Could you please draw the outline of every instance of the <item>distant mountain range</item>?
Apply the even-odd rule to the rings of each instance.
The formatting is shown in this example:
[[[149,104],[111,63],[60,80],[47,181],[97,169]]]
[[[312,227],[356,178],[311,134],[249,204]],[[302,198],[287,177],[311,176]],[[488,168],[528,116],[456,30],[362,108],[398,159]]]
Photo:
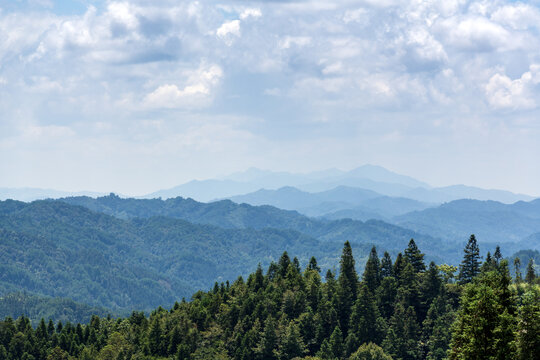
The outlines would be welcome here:
[[[63,197],[74,196],[87,196],[96,197],[106,195],[106,194],[97,192],[85,191],[74,192],[54,190],[52,189],[30,188],[4,188],[0,187],[0,200],[5,200],[9,199],[23,201],[31,201],[45,199],[54,199]]]
[[[300,174],[285,172],[275,172],[251,168],[246,171],[215,179],[193,180],[175,187],[156,191],[138,198],[174,198],[179,196],[205,202],[248,194],[262,189],[275,190],[285,187],[293,187],[305,192],[320,193],[340,187],[349,187],[372,191],[384,196],[406,198],[429,204],[437,204],[459,199],[493,200],[505,203],[511,203],[522,200],[526,201],[533,200],[532,196],[501,190],[489,190],[462,185],[458,185],[435,188],[426,183],[410,177],[395,173],[379,166],[369,165],[364,165],[349,171],[333,169]],[[25,201],[32,201],[37,199],[54,198],[83,195],[95,197],[103,194],[88,192],[73,193],[55,190],[28,188],[0,188],[0,199],[11,199]],[[357,209],[357,213],[366,209]],[[338,211],[344,209],[334,209]]]
[[[390,251],[401,251],[413,237],[428,255],[439,259],[440,250],[446,246],[438,240],[428,235],[422,235],[401,227],[377,220],[361,221],[348,219],[330,220],[312,218],[302,215],[295,211],[282,210],[272,206],[254,206],[247,204],[237,204],[229,200],[205,203],[179,197],[165,200],[155,199],[126,199],[113,195],[95,199],[88,197],[75,197],[59,199],[58,201],[85,207],[96,212],[100,212],[123,219],[142,218],[151,218],[157,216],[180,219],[196,224],[207,224],[229,229],[251,229],[262,230],[270,228],[285,230],[293,230],[324,242],[337,243],[341,244],[347,240],[359,244],[373,244]]]
[[[330,190],[314,193],[305,192],[292,187],[285,187],[275,190],[267,190],[263,189],[249,194],[231,197],[230,200],[239,203],[247,203],[253,205],[271,205],[279,208],[298,211],[308,216],[322,216],[333,219],[348,218],[359,220],[380,219],[384,220],[413,211],[421,210],[437,205],[425,203],[410,199],[384,196],[373,191],[363,189],[340,186]]]
[[[393,218],[392,222],[398,225],[443,239],[454,241],[462,238],[468,234],[475,233],[479,239],[486,241],[497,243],[517,242],[521,241],[527,243],[527,247],[540,249],[540,237],[534,234],[540,232],[540,198],[529,202],[520,201],[513,204],[505,204],[493,201],[459,200],[443,204],[437,207],[409,213]]]
[[[364,265],[371,246],[376,245],[380,254],[387,249],[394,257],[413,237],[428,260],[435,260],[439,263],[459,264],[464,244],[471,232],[477,233],[483,255],[499,242],[505,255],[527,248],[538,248],[540,236],[540,200],[511,204],[464,200],[405,214],[392,218],[398,225],[378,220],[363,221],[347,219],[310,218],[295,211],[283,210],[269,205],[255,206],[225,200],[208,203],[178,197],[165,200],[123,198],[112,195],[96,198],[83,196],[31,202],[0,201],[0,296],[24,290],[31,295],[68,298],[80,303],[121,311],[132,309],[150,309],[160,305],[170,306],[174,301],[199,289],[207,289],[216,281],[232,280],[239,274],[249,274],[260,262],[264,268],[272,261],[276,261],[284,250],[297,255],[303,267],[312,254],[324,270],[338,261],[343,242],[348,240],[352,243],[359,272]],[[366,190],[340,188],[334,193],[328,192],[318,195],[323,200],[328,196],[344,200],[353,195],[368,201],[398,201]],[[62,301],[34,298],[32,310],[38,315],[42,304],[56,314],[67,314],[61,308]],[[89,309],[75,304],[67,304],[83,317]],[[292,189],[284,189],[309,202],[312,196]],[[510,228],[520,225],[517,233],[502,233],[506,227]],[[14,310],[27,300],[8,302]],[[490,236],[490,231],[507,234],[499,239]],[[496,220],[489,224],[490,215]]]
[[[343,186],[373,191],[381,195],[406,198],[427,203],[439,203],[466,198],[482,200],[493,200],[505,203],[511,203],[522,200],[526,201],[533,200],[532,196],[501,190],[489,190],[462,185],[458,185],[435,188],[428,184],[407,176],[398,174],[381,167],[372,165],[365,165],[347,172],[335,169],[303,174],[295,174],[284,172],[274,172],[261,170],[253,168],[241,173],[237,173],[220,179],[200,180],[195,180],[173,188],[159,191],[143,196],[143,198],[171,198],[179,196],[192,198],[201,201],[209,201],[243,195],[263,189],[274,190],[285,187],[293,187],[306,192],[319,193]]]

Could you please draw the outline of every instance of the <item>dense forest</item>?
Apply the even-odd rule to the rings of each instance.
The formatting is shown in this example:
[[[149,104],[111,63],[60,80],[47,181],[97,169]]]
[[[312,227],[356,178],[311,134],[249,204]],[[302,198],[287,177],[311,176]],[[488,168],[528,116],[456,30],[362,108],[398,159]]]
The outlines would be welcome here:
[[[286,252],[264,272],[261,265],[245,279],[240,277],[234,282],[216,283],[211,291],[195,293],[190,300],[178,302],[169,310],[158,307],[147,318],[143,312],[134,312],[127,318],[93,317],[88,324],[55,323],[43,320],[33,325],[27,317],[7,318],[0,323],[0,359],[7,359],[247,359],[447,359],[538,359],[540,346],[540,288],[531,260],[524,275],[517,271],[513,280],[510,275],[509,266],[498,248],[481,263],[477,241],[473,234],[466,245],[460,268],[444,264],[427,263],[413,239],[407,248],[393,259],[386,251],[382,258],[372,249],[362,274],[357,274],[351,246],[347,241],[343,248],[338,271],[328,270],[323,277],[314,256],[303,270],[297,258],[291,259]]]

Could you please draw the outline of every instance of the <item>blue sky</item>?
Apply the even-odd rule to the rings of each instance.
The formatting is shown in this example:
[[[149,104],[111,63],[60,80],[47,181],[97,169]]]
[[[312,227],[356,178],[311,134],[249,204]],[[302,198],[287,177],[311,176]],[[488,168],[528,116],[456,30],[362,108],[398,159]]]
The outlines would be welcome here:
[[[334,167],[349,169],[369,162],[437,185],[466,184],[540,195],[540,13],[539,2],[449,0],[445,1],[346,0],[326,1],[98,1],[0,0],[0,187],[32,186],[72,190],[115,191],[126,194],[140,194],[179,184],[194,178],[209,178],[253,167],[300,172]]]

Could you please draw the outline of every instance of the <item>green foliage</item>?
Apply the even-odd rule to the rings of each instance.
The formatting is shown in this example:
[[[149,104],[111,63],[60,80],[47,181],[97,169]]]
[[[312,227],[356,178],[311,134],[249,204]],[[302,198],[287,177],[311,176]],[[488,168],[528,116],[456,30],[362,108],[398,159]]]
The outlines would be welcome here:
[[[464,250],[464,257],[460,267],[458,278],[461,284],[465,284],[471,282],[474,277],[480,272],[480,260],[479,249],[476,238],[474,234],[472,234]]]
[[[286,360],[295,359],[341,360],[350,359],[418,359],[443,360],[450,346],[450,359],[536,359],[538,346],[539,302],[540,293],[537,286],[526,284],[511,284],[507,261],[502,259],[495,269],[487,269],[466,285],[446,283],[441,277],[438,267],[432,262],[426,271],[417,271],[409,261],[402,256],[399,276],[384,276],[374,291],[370,290],[366,280],[358,281],[351,245],[347,242],[343,248],[338,280],[332,271],[327,271],[326,281],[322,281],[314,259],[303,269],[284,252],[277,263],[271,263],[265,273],[260,266],[244,280],[242,276],[232,283],[216,283],[209,292],[198,291],[187,301],[176,302],[170,310],[159,307],[146,316],[143,312],[133,312],[129,317],[119,318],[93,316],[88,324],[76,324],[41,320],[34,324],[26,317],[20,317],[15,321],[9,317],[0,322],[0,357],[8,360],[31,359],[37,360],[58,359],[142,359],[149,360],[182,359]],[[352,301],[349,316],[342,319],[345,301]],[[454,301],[461,291],[461,302]],[[373,268],[369,264],[363,273]],[[345,320],[347,331],[342,328]],[[456,323],[451,325],[457,313]]]
[[[516,358],[515,334],[516,328],[516,306],[514,294],[510,291],[509,286],[511,281],[506,261],[502,261],[498,268],[484,272],[471,283],[466,285],[461,300],[461,307],[458,313],[458,317],[454,325],[450,355],[449,359],[509,359]]]
[[[390,356],[384,353],[383,349],[377,345],[372,343],[366,343],[362,344],[354,354],[352,354],[349,360],[393,360]]]
[[[212,226],[191,224],[181,220],[159,217],[144,219],[121,220],[107,215],[92,212],[84,208],[60,202],[39,201],[28,204],[10,201],[0,202],[0,275],[0,295],[23,290],[33,294],[51,297],[69,297],[75,301],[109,309],[113,313],[134,309],[149,310],[159,305],[172,305],[176,299],[189,296],[198,289],[206,288],[218,280],[235,278],[239,274],[245,275],[259,263],[266,266],[286,249],[294,251],[305,264],[314,254],[325,264],[335,260],[340,252],[341,244],[323,243],[294,231],[269,229],[223,229]],[[43,301],[41,307],[34,298],[17,305],[10,299],[8,306],[0,309],[3,315],[17,316],[24,314],[39,319],[40,317],[83,321],[75,315],[85,313],[78,304],[65,304],[63,300]],[[92,309],[93,313],[102,315],[105,310]]]
[[[5,295],[0,297],[0,319],[8,317],[16,318],[24,313],[34,323],[38,323],[40,319],[55,319],[55,321],[68,322],[88,322],[92,315],[105,316],[109,314],[117,316],[126,315],[126,312],[115,312],[99,307],[92,307],[85,304],[81,304],[69,299],[61,298],[52,298],[32,295],[25,293],[18,292]]]

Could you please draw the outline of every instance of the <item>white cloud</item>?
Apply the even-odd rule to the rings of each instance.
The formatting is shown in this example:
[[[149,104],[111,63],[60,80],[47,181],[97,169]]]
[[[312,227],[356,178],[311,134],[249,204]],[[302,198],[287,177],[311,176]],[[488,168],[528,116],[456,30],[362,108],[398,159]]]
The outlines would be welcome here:
[[[345,23],[349,23],[353,22],[360,23],[366,26],[369,22],[369,14],[367,10],[363,8],[358,8],[360,9],[346,10],[344,15],[343,16],[343,20]]]
[[[250,17],[257,18],[261,17],[262,15],[262,13],[260,9],[256,8],[246,8],[240,15],[240,19],[243,20],[244,20]]]
[[[216,35],[220,38],[230,41],[231,37],[230,38],[231,34],[233,36],[240,37],[241,33],[240,32],[240,20],[231,20],[233,21],[228,21],[223,23],[216,31]]]
[[[165,84],[160,86],[146,96],[144,101],[147,106],[151,108],[168,108],[195,107],[203,105],[211,98],[212,91],[219,83],[223,75],[222,69],[216,65],[212,65],[207,67],[202,66],[198,69],[190,74],[187,80],[187,84],[181,88],[174,84]]]
[[[281,48],[285,49],[289,49],[290,48],[294,45],[294,46],[303,47],[309,45],[311,42],[311,37],[305,36],[285,36],[283,40],[282,40],[280,44]]]
[[[461,20],[453,18],[442,23],[441,35],[445,37],[449,44],[460,49],[474,52],[491,51],[501,48],[505,48],[512,47],[511,34],[499,24],[495,23],[484,17],[467,17]]]
[[[540,12],[536,7],[521,3],[518,4],[506,5],[499,8],[490,16],[492,20],[506,26],[519,30],[524,30],[528,28],[536,28],[540,27]]]
[[[291,133],[315,137],[324,132],[323,123],[315,125],[310,121],[317,120],[337,128],[331,132],[363,137],[365,122],[373,118],[373,142],[382,131],[388,134],[401,133],[403,141],[416,142],[416,133],[448,131],[452,134],[464,133],[471,122],[479,128],[498,122],[509,132],[523,131],[524,126],[537,127],[540,93],[537,65],[540,61],[539,5],[535,2],[469,0],[383,1],[266,1],[251,5],[236,0],[223,7],[212,1],[185,1],[111,0],[91,6],[81,14],[54,14],[56,6],[44,12],[38,6],[31,12],[4,9],[0,14],[0,131],[6,137],[21,121],[38,126],[60,126],[77,122],[111,124],[106,130],[101,124],[84,128],[87,132],[101,136],[129,127],[127,142],[152,136],[140,123],[169,124],[177,120],[179,134],[191,127],[200,113],[219,114],[232,112],[239,116],[262,119],[261,137],[272,138],[284,124],[291,127]],[[254,127],[247,123],[233,125],[240,131]],[[329,152],[328,162],[340,157]],[[193,144],[203,139],[194,136]]]
[[[116,23],[124,25],[127,29],[132,30],[136,28],[139,24],[138,20],[132,5],[127,2],[112,2],[108,4],[107,11],[108,16]]]
[[[497,73],[492,76],[485,88],[487,100],[492,107],[499,109],[509,108],[510,109],[529,109],[539,106],[533,92],[533,87],[540,84],[540,65],[535,64],[530,67],[530,70],[522,74],[520,78],[513,80],[504,74]]]

